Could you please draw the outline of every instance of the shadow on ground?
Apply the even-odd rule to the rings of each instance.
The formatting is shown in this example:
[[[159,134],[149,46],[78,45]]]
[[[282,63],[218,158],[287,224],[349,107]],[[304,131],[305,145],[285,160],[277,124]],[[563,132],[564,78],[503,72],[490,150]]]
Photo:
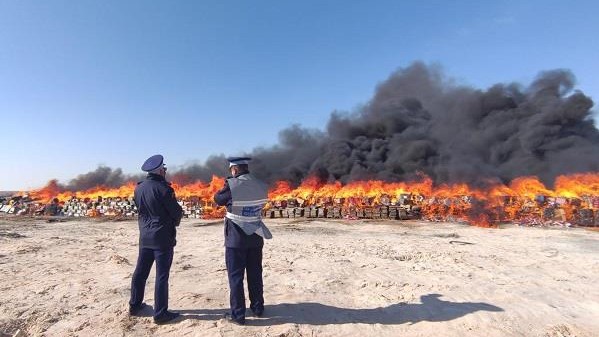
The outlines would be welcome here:
[[[252,319],[250,310],[246,324],[254,326],[266,326],[290,323],[317,325],[342,324],[351,323],[397,325],[407,323],[413,324],[422,321],[437,322],[448,321],[479,311],[502,312],[502,308],[487,303],[477,302],[452,302],[439,299],[443,295],[437,294],[421,295],[421,303],[405,303],[395,304],[385,307],[366,309],[343,308],[311,302],[291,303],[284,303],[265,306],[264,318]],[[221,318],[226,309],[179,310],[177,311],[185,315],[183,319],[217,320]]]

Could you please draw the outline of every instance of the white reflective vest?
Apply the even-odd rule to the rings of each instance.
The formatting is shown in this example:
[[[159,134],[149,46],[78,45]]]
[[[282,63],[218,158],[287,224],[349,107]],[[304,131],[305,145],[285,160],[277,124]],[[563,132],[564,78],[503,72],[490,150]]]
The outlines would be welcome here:
[[[225,217],[229,219],[244,231],[246,235],[256,234],[261,236],[266,239],[272,239],[272,234],[262,221],[262,210],[264,206],[268,201],[268,189],[266,185],[249,174],[245,174],[238,177],[226,179],[231,190],[232,200],[231,211],[226,213]]]

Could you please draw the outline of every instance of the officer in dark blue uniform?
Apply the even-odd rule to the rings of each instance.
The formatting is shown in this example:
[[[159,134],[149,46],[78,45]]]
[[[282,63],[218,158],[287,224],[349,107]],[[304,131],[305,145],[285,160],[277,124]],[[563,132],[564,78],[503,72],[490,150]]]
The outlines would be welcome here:
[[[215,194],[214,201],[221,206],[227,206],[227,214],[225,218],[225,255],[230,291],[230,303],[231,311],[225,315],[225,319],[233,323],[241,325],[245,324],[245,314],[244,275],[247,271],[247,279],[250,304],[250,308],[255,316],[259,317],[263,315],[264,307],[262,269],[262,251],[264,243],[263,238],[270,239],[272,235],[261,220],[261,212],[264,205],[267,201],[267,186],[249,174],[248,164],[251,158],[245,157],[232,157],[228,159],[232,176],[227,179],[223,188]]]
[[[138,222],[140,234],[139,241],[139,254],[136,267],[132,277],[130,307],[129,311],[131,315],[138,315],[145,306],[143,302],[145,285],[147,279],[154,261],[156,261],[155,298],[153,319],[155,323],[159,324],[167,322],[179,316],[180,314],[168,311],[168,280],[173,257],[173,249],[176,244],[176,226],[178,226],[183,214],[181,206],[177,202],[174,191],[165,178],[166,174],[166,168],[164,164],[162,155],[154,155],[146,160],[141,169],[148,173],[147,178],[137,184],[134,194],[134,198],[138,211]]]

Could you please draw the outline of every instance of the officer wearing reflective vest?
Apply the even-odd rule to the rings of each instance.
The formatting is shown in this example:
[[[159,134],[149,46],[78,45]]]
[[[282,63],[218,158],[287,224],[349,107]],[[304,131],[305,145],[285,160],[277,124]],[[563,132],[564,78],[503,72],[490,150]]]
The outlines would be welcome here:
[[[134,193],[134,200],[139,213],[138,222],[140,234],[139,241],[139,254],[135,270],[132,277],[131,288],[131,297],[129,303],[129,313],[133,316],[143,315],[142,311],[146,306],[143,302],[145,285],[153,264],[156,262],[156,272],[154,296],[154,322],[160,324],[170,321],[178,317],[178,313],[168,311],[168,281],[174,253],[173,249],[176,244],[176,226],[178,226],[183,214],[181,206],[177,202],[174,191],[166,179],[166,168],[163,162],[163,155],[154,155],[146,160],[142,166],[142,170],[149,173],[146,178],[136,186]]]
[[[246,272],[251,311],[257,317],[263,316],[264,308],[262,270],[262,257],[263,239],[271,239],[272,235],[262,221],[261,216],[262,209],[267,201],[267,186],[249,173],[248,165],[251,158],[247,157],[228,157],[230,171],[232,176],[227,179],[223,188],[215,194],[214,200],[218,205],[228,207],[224,222],[225,246],[225,255],[230,291],[230,303],[231,311],[225,315],[225,319],[233,323],[241,325],[245,324],[245,314],[246,310],[243,279]]]

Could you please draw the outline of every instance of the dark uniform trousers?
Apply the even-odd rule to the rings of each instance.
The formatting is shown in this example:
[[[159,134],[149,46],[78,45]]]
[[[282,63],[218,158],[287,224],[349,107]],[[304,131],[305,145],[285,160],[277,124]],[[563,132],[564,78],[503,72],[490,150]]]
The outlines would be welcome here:
[[[154,261],[156,261],[156,273],[154,299],[154,317],[159,317],[166,313],[168,306],[168,287],[169,274],[173,258],[174,249],[172,248],[160,249],[140,248],[139,254],[136,267],[132,277],[131,290],[131,298],[129,304],[133,306],[139,305],[143,302],[145,285]]]
[[[230,299],[231,315],[233,319],[240,320],[244,320],[246,311],[244,291],[244,275],[247,270],[247,280],[250,303],[250,309],[256,313],[261,313],[264,309],[263,287],[262,274],[262,247],[252,248],[234,248],[226,247],[225,257],[230,289]]]

